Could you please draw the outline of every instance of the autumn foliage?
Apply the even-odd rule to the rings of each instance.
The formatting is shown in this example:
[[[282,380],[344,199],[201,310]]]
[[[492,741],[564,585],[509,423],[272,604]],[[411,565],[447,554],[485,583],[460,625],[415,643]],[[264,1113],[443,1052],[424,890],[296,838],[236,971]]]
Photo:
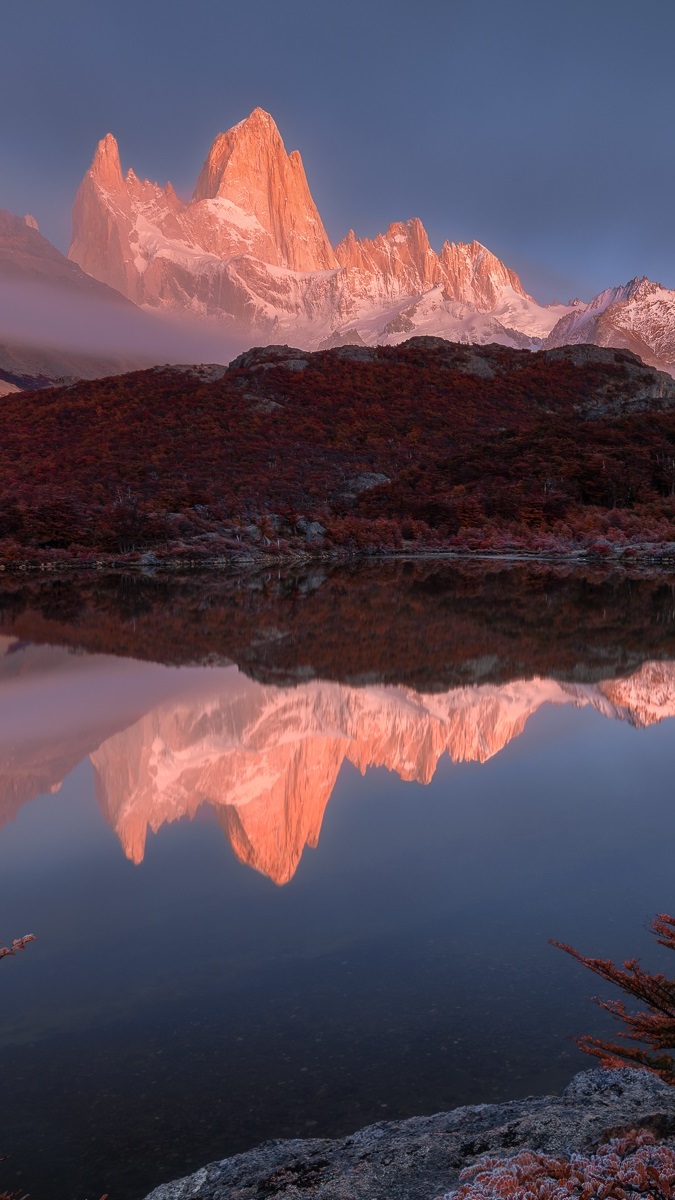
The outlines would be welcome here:
[[[622,1001],[594,999],[598,1005],[621,1022],[625,1031],[620,1036],[629,1044],[625,1045],[587,1036],[578,1039],[579,1046],[600,1061],[601,1065],[608,1068],[629,1066],[645,1068],[659,1076],[668,1084],[675,1085],[675,1058],[664,1051],[675,1050],[675,981],[662,975],[646,972],[636,958],[625,961],[622,969],[608,960],[583,956],[569,945],[554,941],[553,944],[564,950],[603,979],[618,986],[627,994],[646,1006],[646,1010],[630,1013]],[[675,951],[675,918],[661,913],[651,921],[651,929],[658,943]]]
[[[577,549],[601,558],[649,542],[662,546],[675,540],[675,413],[669,400],[640,399],[645,388],[654,390],[654,375],[626,351],[594,351],[606,358],[587,362],[495,346],[479,349],[415,338],[399,347],[382,347],[359,359],[334,350],[288,359],[263,350],[248,353],[221,377],[167,367],[2,399],[0,450],[0,557],[6,565],[25,557],[122,556],[149,550],[158,555],[208,560],[236,558],[243,550],[349,554],[418,547],[472,550],[525,550],[550,554]],[[309,537],[308,523],[322,528]]]
[[[569,1197],[581,1200],[672,1200],[675,1195],[675,1153],[671,1147],[657,1144],[651,1133],[633,1131],[623,1137],[612,1140],[588,1155],[551,1156],[526,1150],[511,1158],[501,1159],[488,1157],[462,1172],[458,1189],[445,1195],[444,1200],[565,1200]]]
[[[14,940],[9,947],[0,947],[0,960],[9,956],[14,956],[16,952],[25,948],[25,946],[31,942],[36,940],[34,935],[30,934]]]

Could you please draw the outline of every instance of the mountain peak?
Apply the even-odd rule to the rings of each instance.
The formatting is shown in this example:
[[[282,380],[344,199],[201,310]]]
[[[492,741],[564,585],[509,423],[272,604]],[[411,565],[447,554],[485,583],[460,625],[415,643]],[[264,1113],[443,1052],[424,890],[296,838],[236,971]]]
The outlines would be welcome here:
[[[98,144],[90,168],[90,173],[99,185],[106,190],[121,190],[124,186],[118,144],[114,136],[109,132]]]
[[[270,236],[278,251],[279,265],[301,271],[327,270],[337,267],[336,259],[310,192],[299,151],[288,154],[274,119],[261,108],[256,108],[247,118],[215,138],[200,174],[193,196],[193,201],[224,200],[255,219]]]
[[[656,282],[652,281],[646,276],[632,278],[625,286],[625,298],[629,300],[638,299],[643,299],[650,295],[662,290],[662,285]]]
[[[259,106],[256,106],[249,115],[249,116],[239,123],[239,127],[243,127],[248,125],[255,126],[255,125],[272,130],[277,135],[279,131],[275,121],[271,114]]]
[[[264,109],[257,107],[248,116],[225,132],[219,133],[214,139],[197,182],[193,197],[196,200],[215,198],[227,190],[228,180],[225,176],[234,174],[239,160],[250,156],[251,152],[286,156],[284,144],[274,119]],[[234,158],[234,169],[229,165]]]
[[[584,343],[630,351],[638,356],[646,364],[675,375],[675,291],[665,289],[661,284],[643,276],[630,279],[626,284],[606,289],[595,296],[585,305],[574,305],[569,312],[560,319],[547,337],[544,348],[549,349]]]

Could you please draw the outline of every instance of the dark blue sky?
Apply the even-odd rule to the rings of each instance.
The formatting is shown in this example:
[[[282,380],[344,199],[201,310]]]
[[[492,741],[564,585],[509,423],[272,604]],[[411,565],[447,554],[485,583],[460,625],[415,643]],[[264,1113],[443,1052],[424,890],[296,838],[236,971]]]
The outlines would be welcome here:
[[[465,0],[236,0],[4,0],[0,9],[0,207],[36,214],[44,233],[63,249],[67,248],[71,200],[99,137],[110,129],[119,139],[124,165],[189,194],[213,136],[261,105],[274,115],[288,148],[301,150],[313,193],[334,242],[352,225],[359,235],[374,234],[392,220],[419,215],[437,249],[443,240],[481,240],[521,273],[526,285],[542,300],[589,294],[643,273],[674,288],[675,104],[675,4],[667,0]]]

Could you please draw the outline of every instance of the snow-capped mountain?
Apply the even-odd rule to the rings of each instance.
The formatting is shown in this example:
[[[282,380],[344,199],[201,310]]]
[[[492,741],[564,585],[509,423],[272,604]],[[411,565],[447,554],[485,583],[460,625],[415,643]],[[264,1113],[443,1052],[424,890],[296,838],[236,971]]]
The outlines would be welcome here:
[[[548,336],[544,344],[547,349],[564,345],[590,342],[600,346],[628,349],[636,353],[649,365],[675,373],[675,291],[669,290],[643,277],[631,280],[624,286],[607,289],[596,296],[586,305],[577,303],[561,317]]]
[[[226,360],[252,344],[289,342],[304,349],[323,349],[344,344],[395,344],[415,335],[431,335],[466,344],[494,343],[533,350],[583,342],[632,350],[648,364],[675,374],[675,293],[643,278],[604,291],[589,302],[541,305],[526,292],[517,274],[478,241],[462,244],[447,241],[435,251],[419,218],[394,223],[374,238],[357,238],[352,229],[333,249],[313,199],[299,152],[288,153],[273,118],[258,107],[244,120],[215,138],[189,200],[180,199],[173,187],[142,180],[130,169],[123,175],[117,142],[110,133],[100,142],[75,198],[70,263],[40,235],[33,219],[0,215],[0,388],[101,374],[157,361]],[[137,305],[173,324],[141,327]],[[118,304],[113,322],[103,313]],[[123,313],[120,297],[132,302]],[[16,336],[18,324],[30,331]]]
[[[313,200],[298,151],[287,153],[273,117],[258,108],[245,120],[214,140],[190,200],[184,204],[171,187],[140,180],[131,169],[123,176],[117,142],[110,134],[99,143],[91,166],[78,191],[73,212],[73,238],[69,254],[85,271],[115,288],[139,305],[219,319],[231,328],[247,330],[252,338],[281,341],[287,337],[306,348],[349,341],[398,342],[414,332],[434,333],[463,342],[494,342],[535,348],[569,309],[564,306],[542,306],[527,295],[517,275],[477,241],[467,245],[446,243],[436,254],[419,219],[393,224],[375,239],[357,239],[352,230],[333,250]]]

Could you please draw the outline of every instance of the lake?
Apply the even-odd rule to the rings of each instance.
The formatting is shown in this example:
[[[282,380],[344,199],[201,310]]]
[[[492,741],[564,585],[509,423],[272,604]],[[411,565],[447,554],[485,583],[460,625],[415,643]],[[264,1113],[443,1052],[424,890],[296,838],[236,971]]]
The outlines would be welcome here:
[[[644,927],[653,913],[674,911],[675,591],[673,578],[498,565],[462,567],[432,561],[230,576],[8,578],[0,586],[0,944],[30,931],[38,941],[0,966],[1,1138],[2,1186],[28,1190],[35,1200],[138,1200],[159,1183],[273,1137],[340,1136],[370,1122],[558,1090],[592,1062],[575,1047],[573,1034],[608,1032],[610,1019],[588,1001],[603,985],[547,941],[557,937],[590,954],[622,959],[639,953],[647,966],[675,973]]]

